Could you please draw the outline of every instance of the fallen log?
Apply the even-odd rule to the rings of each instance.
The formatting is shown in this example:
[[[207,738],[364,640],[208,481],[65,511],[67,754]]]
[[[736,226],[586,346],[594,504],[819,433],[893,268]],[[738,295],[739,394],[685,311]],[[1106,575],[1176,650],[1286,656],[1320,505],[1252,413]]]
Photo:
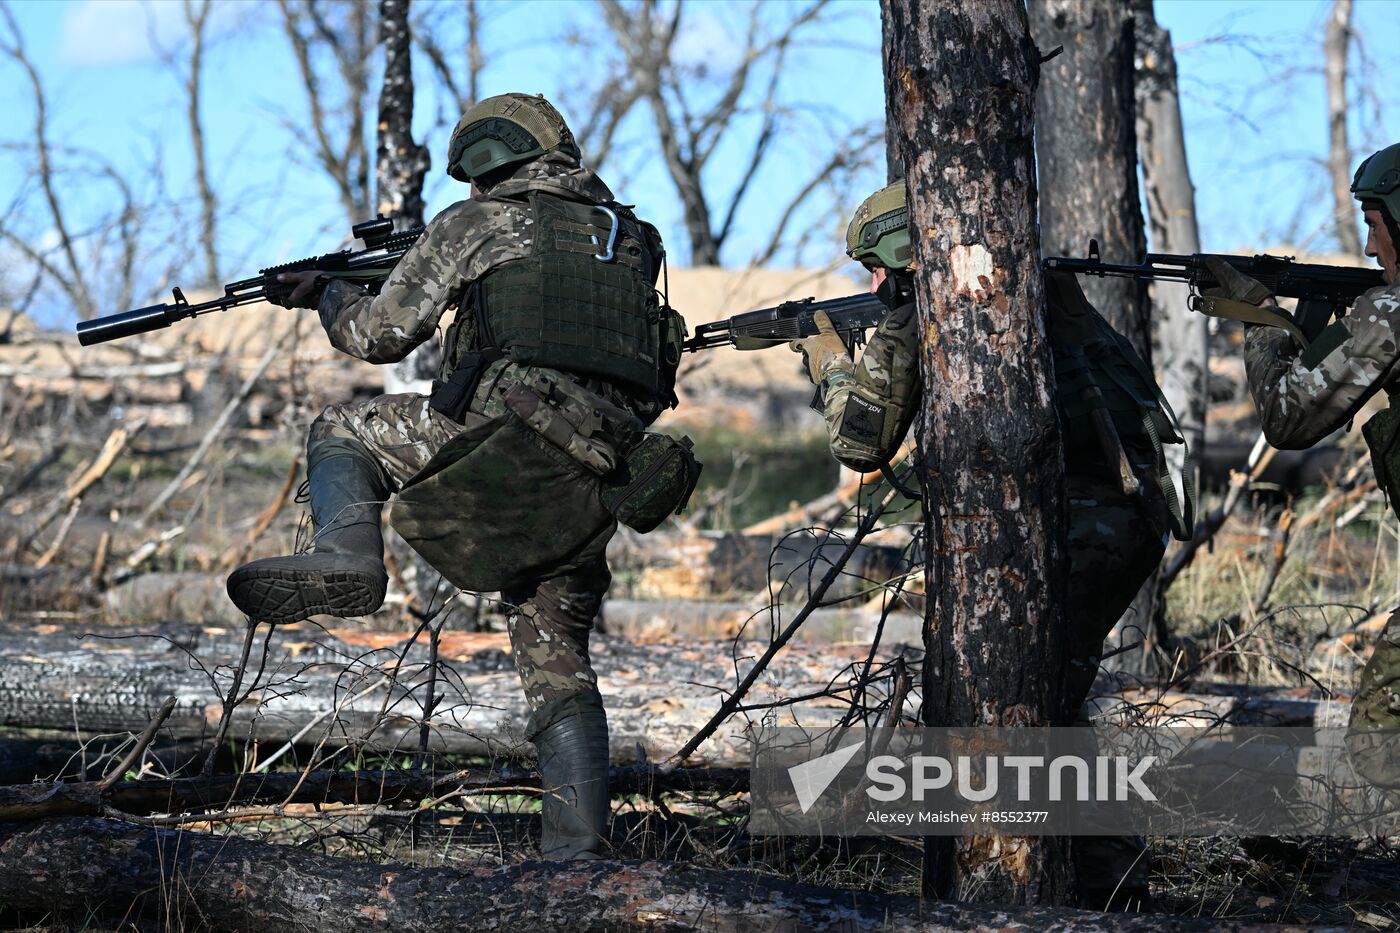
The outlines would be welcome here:
[[[104,789],[101,782],[0,785],[0,821],[41,819],[61,816],[100,815],[113,809],[132,815],[198,813],[254,804],[324,804],[417,805],[425,799],[477,794],[498,790],[540,789],[539,775],[533,770],[520,768],[483,769],[448,773],[413,770],[391,771],[332,771],[257,773],[158,780],[126,780]],[[750,773],[747,768],[683,769],[667,772],[648,766],[611,768],[608,788],[614,796],[671,792],[729,794],[748,792]]]
[[[533,862],[494,868],[428,868],[366,863],[233,837],[137,826],[107,819],[69,818],[22,824],[0,824],[0,903],[17,912],[187,919],[191,926],[218,931],[285,929],[350,933],[391,929],[399,933],[453,929],[532,931],[702,930],[717,931],[881,930],[896,933],[1038,929],[1078,933],[1186,933],[1190,931],[1302,931],[1299,927],[1142,915],[1107,915],[1070,909],[977,907],[799,884],[755,873],[697,868],[682,863],[602,861],[561,863]]]
[[[176,709],[161,729],[161,741],[210,738],[224,711],[205,671],[220,670],[220,692],[226,689],[229,668],[242,652],[241,630],[174,623],[142,629],[100,629],[53,624],[40,626],[0,625],[0,726],[92,732],[140,732],[167,695],[177,697]],[[295,739],[310,746],[325,738],[330,749],[351,746],[383,751],[417,749],[427,677],[427,644],[408,645],[405,633],[299,627],[278,629],[269,637],[266,668],[252,696],[234,711],[229,736],[257,740],[265,750]],[[609,714],[612,758],[618,764],[636,763],[639,747],[651,762],[668,758],[708,719],[765,645],[757,641],[689,640],[684,643],[643,644],[599,635],[591,641],[590,652]],[[528,755],[522,731],[528,715],[505,634],[447,632],[442,638],[439,686],[447,692],[431,719],[428,750],[463,755]],[[750,702],[774,702],[799,695],[816,697],[781,708],[784,723],[828,724],[847,711],[839,693],[850,685],[849,666],[865,659],[866,645],[793,643],[779,655],[750,696]],[[687,766],[746,766],[751,757],[744,716],[737,716]],[[833,696],[820,696],[834,679]]]

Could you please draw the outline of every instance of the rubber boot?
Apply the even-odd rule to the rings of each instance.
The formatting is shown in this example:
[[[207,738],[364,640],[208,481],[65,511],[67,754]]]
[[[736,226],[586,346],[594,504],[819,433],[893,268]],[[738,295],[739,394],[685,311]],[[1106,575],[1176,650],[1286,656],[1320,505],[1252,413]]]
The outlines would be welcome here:
[[[545,722],[542,728],[536,726],[531,736],[538,752],[541,781],[545,794],[542,801],[541,856],[548,860],[595,859],[604,857],[610,801],[608,786],[608,731],[605,713],[595,695],[592,702],[570,703],[573,698],[548,704],[532,716],[532,722]]]
[[[376,466],[365,456],[339,455],[312,463],[307,473],[314,529],[313,552],[252,561],[235,569],[226,582],[229,596],[238,609],[255,620],[278,624],[296,623],[319,613],[345,618],[367,615],[377,610],[384,601],[387,585],[381,528],[381,507],[388,494]]]

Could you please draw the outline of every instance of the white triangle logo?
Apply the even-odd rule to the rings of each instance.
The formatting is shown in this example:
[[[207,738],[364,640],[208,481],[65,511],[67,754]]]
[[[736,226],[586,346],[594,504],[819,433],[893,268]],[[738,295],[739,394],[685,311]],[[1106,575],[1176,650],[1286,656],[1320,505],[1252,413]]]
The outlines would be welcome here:
[[[789,774],[801,811],[805,814],[812,806],[846,765],[865,745],[861,740],[833,752],[789,768]]]

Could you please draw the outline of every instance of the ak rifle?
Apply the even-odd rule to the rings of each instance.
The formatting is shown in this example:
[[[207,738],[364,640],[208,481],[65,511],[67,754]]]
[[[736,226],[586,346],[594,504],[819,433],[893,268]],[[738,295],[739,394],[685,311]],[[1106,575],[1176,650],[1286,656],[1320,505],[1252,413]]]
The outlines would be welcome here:
[[[1105,276],[1182,282],[1191,288],[1190,308],[1201,312],[1201,291],[1220,285],[1205,263],[1212,258],[1224,261],[1245,275],[1258,281],[1276,296],[1297,299],[1298,304],[1290,319],[1310,342],[1341,312],[1350,306],[1362,293],[1385,284],[1379,270],[1300,263],[1289,257],[1267,255],[1243,256],[1201,253],[1186,255],[1148,253],[1139,265],[1105,263],[1099,257],[1096,244],[1091,243],[1088,258],[1049,257],[1042,262],[1046,271],[1063,271],[1080,275]]]
[[[391,219],[380,217],[352,225],[353,236],[363,241],[364,249],[349,249],[261,269],[258,275],[226,285],[222,296],[192,305],[178,286],[173,289],[173,302],[141,308],[82,322],[76,327],[80,344],[86,346],[156,330],[202,314],[267,300],[269,289],[291,291],[290,287],[278,285],[276,276],[283,273],[318,270],[330,278],[347,279],[366,286],[375,294],[397,263],[424,231],[421,226],[394,234]]]
[[[746,312],[719,321],[697,325],[694,336],[683,344],[685,352],[693,352],[729,345],[740,350],[755,350],[780,345],[793,340],[812,336],[819,333],[813,315],[823,311],[850,350],[862,343],[867,330],[878,325],[889,312],[874,294],[860,294],[840,298],[818,301],[811,298],[786,302],[773,307]]]

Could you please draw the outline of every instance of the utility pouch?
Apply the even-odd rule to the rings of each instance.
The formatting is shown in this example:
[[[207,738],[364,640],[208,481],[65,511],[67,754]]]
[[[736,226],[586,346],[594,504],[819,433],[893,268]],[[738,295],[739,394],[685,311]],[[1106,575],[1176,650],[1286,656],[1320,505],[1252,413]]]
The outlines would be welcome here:
[[[620,522],[640,534],[656,529],[667,517],[684,509],[697,483],[702,467],[692,451],[693,443],[688,436],[677,439],[665,434],[645,432],[639,441],[626,451],[622,464],[604,479],[601,494],[602,505]]]
[[[429,404],[431,408],[459,423],[463,422],[467,410],[485,371],[490,364],[503,357],[504,353],[498,347],[482,351],[464,353],[455,368],[446,379],[433,380]]]
[[[1390,406],[1376,413],[1362,427],[1362,432],[1369,447],[1378,484],[1393,509],[1400,510],[1400,498],[1396,497],[1400,489],[1400,411],[1394,407],[1393,395]]]

